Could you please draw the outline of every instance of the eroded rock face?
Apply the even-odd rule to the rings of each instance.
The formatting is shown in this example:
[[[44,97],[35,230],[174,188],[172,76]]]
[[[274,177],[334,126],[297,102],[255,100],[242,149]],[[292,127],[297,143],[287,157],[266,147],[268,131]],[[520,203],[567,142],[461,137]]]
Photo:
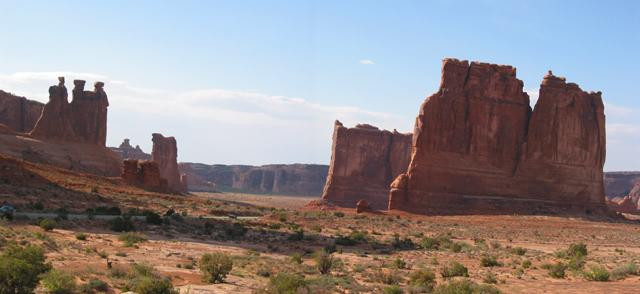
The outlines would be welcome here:
[[[167,192],[168,186],[167,180],[161,177],[158,163],[153,161],[133,159],[127,159],[123,161],[123,170],[121,176],[125,182],[148,190],[162,192]]]
[[[528,95],[523,91],[523,84],[516,76],[516,69],[510,66],[445,59],[443,63],[442,79],[439,91],[425,100],[416,121],[413,140],[413,152],[408,170],[392,184],[389,199],[389,208],[421,213],[475,213],[546,212],[557,209],[593,210],[604,208],[602,171],[605,155],[604,109],[600,93],[586,93],[577,86],[549,73],[543,80],[535,110],[531,111]]]
[[[209,165],[197,163],[179,163],[180,173],[186,174],[189,178],[189,189],[195,191],[234,191],[247,193],[270,194],[302,196],[321,196],[324,185],[326,181],[328,166],[311,164],[276,164],[259,166],[237,165]]]
[[[181,176],[178,169],[177,158],[177,145],[175,137],[166,137],[155,132],[152,136],[153,148],[151,156],[152,156],[152,160],[158,164],[161,176],[167,180],[168,188],[176,192],[186,192],[186,183],[181,182]]]
[[[74,80],[73,100],[70,104],[68,101],[68,92],[66,87],[64,78],[60,76],[58,85],[49,87],[49,102],[45,105],[41,115],[30,134],[34,137],[40,139],[84,143],[101,146],[105,146],[106,138],[106,130],[108,99],[106,94],[103,89],[104,84],[101,82],[96,82],[94,91],[84,91],[85,81],[79,80]]]
[[[16,132],[27,133],[32,130],[40,116],[44,107],[44,104],[36,101],[30,100],[24,97],[20,97],[0,90],[0,124],[3,124],[11,130]]]
[[[337,120],[334,127],[332,155],[327,178],[322,198],[339,206],[354,208],[359,200],[366,200],[373,209],[386,209],[389,185],[396,176],[406,171],[411,152],[411,134],[403,134],[396,131],[391,132],[368,125],[358,125],[354,128],[346,128]]]
[[[150,160],[152,155],[146,153],[141,149],[139,145],[137,145],[134,147],[130,144],[130,140],[125,138],[119,147],[108,147],[113,151],[119,155],[123,159],[129,159]]]
[[[356,213],[362,213],[371,211],[371,208],[369,204],[366,200],[359,200],[356,205]]]
[[[604,178],[605,194],[607,198],[612,199],[618,197],[624,197],[628,195],[636,184],[640,183],[640,172],[627,171],[627,172],[604,172]]]

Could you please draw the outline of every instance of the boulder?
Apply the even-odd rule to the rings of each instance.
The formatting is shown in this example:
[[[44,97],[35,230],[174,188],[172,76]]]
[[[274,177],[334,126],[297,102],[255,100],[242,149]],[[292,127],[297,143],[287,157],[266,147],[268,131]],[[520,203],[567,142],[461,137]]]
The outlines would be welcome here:
[[[413,136],[413,151],[407,172],[394,180],[389,193],[389,208],[419,213],[449,214],[472,213],[530,213],[574,210],[578,212],[605,211],[602,168],[605,154],[604,109],[600,93],[586,93],[576,85],[550,73],[542,81],[539,97],[533,112],[529,105],[529,97],[523,90],[523,82],[516,78],[516,69],[510,66],[444,59],[440,89],[421,105]]]
[[[153,148],[151,156],[153,161],[157,163],[159,167],[161,177],[167,180],[168,188],[176,192],[182,193],[187,191],[185,185],[185,183],[181,182],[181,174],[179,173],[177,161],[177,145],[175,137],[165,137],[157,132],[152,135]]]
[[[354,208],[359,200],[366,200],[373,209],[387,209],[389,185],[396,176],[406,171],[411,152],[411,134],[403,134],[396,131],[391,132],[368,125],[358,125],[354,128],[346,128],[337,120],[334,127],[332,155],[322,198],[338,206]]]

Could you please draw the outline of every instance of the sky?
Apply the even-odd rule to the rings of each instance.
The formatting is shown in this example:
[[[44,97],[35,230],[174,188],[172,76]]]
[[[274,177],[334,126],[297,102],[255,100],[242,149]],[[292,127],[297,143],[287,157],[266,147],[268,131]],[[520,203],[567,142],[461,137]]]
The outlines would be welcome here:
[[[79,78],[88,82],[103,81],[110,101],[107,145],[116,146],[126,137],[149,153],[151,146],[151,133],[158,132],[178,139],[178,160],[214,164],[329,163],[333,120],[341,120],[346,126],[367,123],[386,129],[411,132],[421,101],[438,90],[442,59],[447,57],[513,65],[534,102],[542,77],[550,70],[589,91],[603,91],[607,121],[607,156],[605,170],[640,170],[640,96],[637,89],[640,81],[640,2],[636,1],[315,1],[118,1],[0,1],[0,89],[43,102],[48,100],[47,87],[57,83],[56,76],[65,75],[68,81]]]

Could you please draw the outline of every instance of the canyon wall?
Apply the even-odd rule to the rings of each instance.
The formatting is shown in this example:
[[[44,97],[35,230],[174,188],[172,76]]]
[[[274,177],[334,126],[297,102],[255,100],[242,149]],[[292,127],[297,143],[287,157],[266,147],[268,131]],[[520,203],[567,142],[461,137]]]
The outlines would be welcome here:
[[[189,180],[189,189],[193,191],[215,191],[248,193],[305,196],[320,196],[327,176],[328,166],[324,165],[304,164],[278,164],[258,166],[240,165],[209,165],[197,163],[179,163],[180,172],[188,176]]]
[[[604,172],[604,180],[605,194],[608,199],[622,198],[628,195],[636,184],[640,183],[640,172],[634,171],[623,171],[619,172]]]
[[[175,137],[166,137],[155,132],[152,136],[153,148],[151,156],[153,161],[157,163],[159,168],[161,177],[167,180],[168,188],[176,192],[187,192],[187,183],[182,181],[181,180],[181,175],[178,169],[177,158],[177,143]]]
[[[44,107],[44,104],[36,101],[30,100],[24,97],[20,97],[0,90],[0,124],[3,124],[11,130],[16,132],[27,133],[32,130],[40,116]]]
[[[365,200],[374,209],[387,209],[389,185],[395,177],[406,171],[411,153],[411,134],[405,134],[383,130],[364,124],[351,128],[346,128],[337,120],[334,125],[332,154],[327,178],[322,198],[336,205],[354,208],[359,200]]]
[[[471,213],[501,213],[524,212],[529,213],[573,210],[579,212],[590,212],[604,209],[603,167],[605,156],[605,119],[601,93],[584,92],[576,85],[550,73],[543,78],[535,109],[531,111],[528,95],[523,91],[523,84],[516,76],[516,69],[510,66],[445,59],[443,63],[442,78],[439,91],[426,99],[417,118],[413,138],[413,150],[408,170],[392,183],[389,198],[389,208],[420,213],[450,214]]]

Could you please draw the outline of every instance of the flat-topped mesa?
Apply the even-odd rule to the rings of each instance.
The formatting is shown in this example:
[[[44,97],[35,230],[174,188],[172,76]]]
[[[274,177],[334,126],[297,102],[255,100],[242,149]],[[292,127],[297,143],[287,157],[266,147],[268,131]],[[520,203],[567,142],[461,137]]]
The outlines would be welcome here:
[[[602,179],[602,169],[605,153],[604,116],[602,100],[599,93],[585,93],[577,86],[549,73],[543,80],[535,110],[531,111],[528,95],[523,91],[523,82],[516,78],[516,69],[509,66],[444,59],[440,89],[422,104],[416,122],[413,139],[413,151],[407,172],[392,182],[388,208],[414,212],[442,214],[473,213],[552,212],[557,209],[573,209],[577,211],[604,209],[604,197]]]
[[[187,183],[181,181],[181,174],[179,173],[177,161],[177,145],[175,137],[166,137],[155,132],[152,136],[153,148],[151,156],[153,161],[158,163],[160,171],[160,175],[167,180],[169,189],[176,192],[182,193],[187,191],[186,187]]]
[[[406,171],[411,151],[411,134],[405,134],[380,130],[376,127],[361,124],[353,128],[346,128],[337,120],[334,125],[334,129],[331,161],[323,194],[323,198],[339,206],[354,208],[360,200],[365,200],[374,209],[386,209],[387,203],[388,186],[397,175]]]
[[[104,83],[100,82],[96,82],[94,91],[84,91],[85,80],[74,80],[73,100],[70,104],[68,101],[68,93],[65,85],[65,81],[64,77],[59,77],[59,85],[49,87],[49,102],[45,105],[41,115],[30,134],[34,137],[47,140],[59,140],[63,141],[85,143],[94,145],[105,146],[106,140],[106,129],[108,100],[106,94],[103,89]]]

